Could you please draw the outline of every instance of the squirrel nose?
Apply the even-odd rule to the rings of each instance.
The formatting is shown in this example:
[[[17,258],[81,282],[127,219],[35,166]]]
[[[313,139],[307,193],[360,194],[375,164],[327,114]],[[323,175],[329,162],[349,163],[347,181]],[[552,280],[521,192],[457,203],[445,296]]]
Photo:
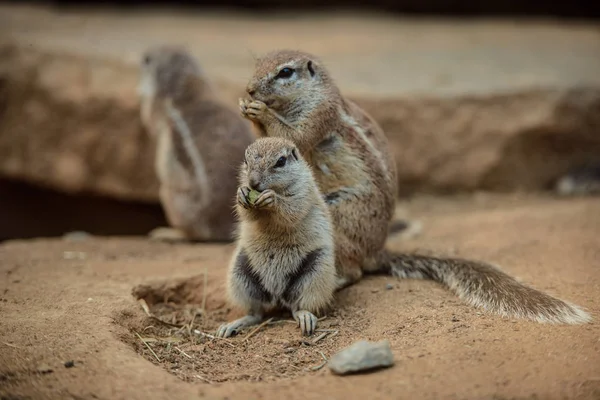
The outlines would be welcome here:
[[[258,191],[262,191],[260,180],[257,176],[251,176],[249,179],[249,183],[250,189]]]
[[[257,88],[258,86],[256,81],[252,81],[248,83],[246,87],[246,92],[251,96],[255,95],[257,91]]]

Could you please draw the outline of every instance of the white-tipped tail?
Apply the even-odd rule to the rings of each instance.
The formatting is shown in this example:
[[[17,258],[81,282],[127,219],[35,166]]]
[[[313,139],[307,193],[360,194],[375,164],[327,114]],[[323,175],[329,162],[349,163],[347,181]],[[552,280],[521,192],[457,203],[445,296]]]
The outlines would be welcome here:
[[[460,259],[448,258],[439,258],[420,255],[396,254],[386,251],[382,254],[381,265],[393,275],[402,278],[427,279],[433,280],[442,284],[454,292],[460,298],[469,304],[503,316],[528,319],[541,323],[581,324],[592,321],[591,316],[579,307],[522,284],[496,267],[486,263]]]

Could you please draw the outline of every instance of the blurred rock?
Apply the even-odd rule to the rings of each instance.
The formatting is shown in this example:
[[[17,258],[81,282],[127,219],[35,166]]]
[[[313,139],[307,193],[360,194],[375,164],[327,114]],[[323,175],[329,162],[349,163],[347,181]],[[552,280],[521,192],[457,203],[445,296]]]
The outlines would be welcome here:
[[[63,235],[63,240],[70,242],[80,242],[85,241],[93,237],[92,235],[84,231],[71,231],[73,232],[68,232]]]
[[[136,107],[135,94],[135,71],[118,63],[51,52],[44,52],[9,44],[0,47],[0,175],[58,189],[70,193],[88,192],[129,200],[156,201],[158,186],[153,170],[152,159],[154,145],[143,132]]]
[[[364,75],[360,80],[355,74],[380,67],[382,76],[391,76],[390,65],[383,65],[385,46],[369,61],[357,56],[357,71],[339,74],[338,82],[346,94],[365,107],[384,128],[397,159],[400,195],[418,192],[442,193],[481,190],[504,191],[532,191],[546,189],[568,171],[597,159],[600,152],[600,83],[579,84],[567,66],[546,80],[534,80],[539,86],[520,84],[509,90],[500,90],[482,75],[469,82],[462,75],[458,91],[448,92],[433,90],[427,95],[396,91],[396,96],[380,90],[382,78],[377,80]],[[143,131],[139,119],[135,90],[137,78],[134,57],[122,58],[107,55],[111,47],[101,40],[103,48],[86,46],[87,41],[71,37],[53,41],[35,33],[37,48],[28,45],[27,24],[33,24],[37,14],[16,13],[4,26],[20,40],[6,41],[0,48],[0,176],[45,186],[71,193],[91,193],[119,199],[157,203],[158,184],[153,171],[154,143]],[[250,72],[244,75],[232,55],[207,48],[203,61],[212,71],[220,64],[225,69],[215,79],[226,100],[235,106]],[[582,37],[587,43],[579,50],[585,55],[578,70],[587,78],[594,60],[587,53],[597,40],[582,29],[572,40]],[[44,15],[40,17],[49,31],[58,24],[67,32],[77,35],[78,19]],[[352,54],[341,54],[322,48],[320,54],[328,54],[334,73]],[[94,21],[90,19],[88,35],[96,37]],[[390,55],[390,64],[401,66],[397,55]],[[406,84],[411,79],[402,78],[400,82],[390,82],[390,86]],[[369,96],[364,92],[372,80],[374,90]],[[504,83],[511,81],[510,75],[498,75]],[[146,42],[134,42],[138,53]],[[223,40],[232,41],[237,38],[224,35]],[[132,43],[119,41],[119,46],[127,46]]]
[[[600,162],[584,166],[574,169],[556,181],[554,189],[556,193],[562,196],[575,196],[596,195],[600,195]]]
[[[421,191],[438,193],[445,192],[484,190],[497,191],[532,191],[548,189],[556,179],[572,168],[597,160],[600,153],[600,86],[524,90],[519,92],[481,96],[456,96],[449,98],[416,98],[399,100],[357,101],[373,114],[389,137],[396,156],[400,190],[406,192]]]

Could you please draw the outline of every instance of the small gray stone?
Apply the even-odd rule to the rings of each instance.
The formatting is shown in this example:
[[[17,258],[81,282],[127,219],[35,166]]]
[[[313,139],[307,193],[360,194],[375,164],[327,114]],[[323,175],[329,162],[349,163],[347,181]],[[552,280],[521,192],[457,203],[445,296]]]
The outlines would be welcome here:
[[[48,374],[53,372],[53,369],[49,366],[46,364],[41,364],[36,368],[38,373],[44,374]]]
[[[385,287],[386,290],[391,290],[395,287],[390,283],[387,283]]]
[[[394,364],[393,356],[388,339],[378,342],[369,342],[364,340],[355,343],[332,356],[328,363],[330,370],[337,375],[343,375],[370,370],[377,368],[389,367]]]
[[[65,241],[74,242],[84,241],[92,237],[92,235],[86,232],[82,231],[71,231],[73,232],[68,232],[63,235],[63,238]]]

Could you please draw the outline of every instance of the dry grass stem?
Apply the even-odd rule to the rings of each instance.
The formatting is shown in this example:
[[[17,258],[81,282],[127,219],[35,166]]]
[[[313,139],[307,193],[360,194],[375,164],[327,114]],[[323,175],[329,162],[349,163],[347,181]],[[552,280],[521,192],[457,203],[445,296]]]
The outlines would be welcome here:
[[[182,328],[182,325],[179,325],[167,322],[162,320],[151,313],[149,308],[145,300],[143,299],[138,299],[138,302],[148,317],[158,322],[167,326],[178,328]]]
[[[174,348],[181,353],[183,355],[190,359],[193,359],[193,357],[184,352],[184,351],[177,347]]]
[[[323,333],[322,333],[314,339],[313,339],[312,343],[315,344],[322,340],[323,339],[328,335],[329,335],[329,332],[325,332]]]
[[[324,367],[327,364],[328,360],[324,354],[323,352],[319,351],[320,354],[324,361],[323,362],[323,363],[316,366],[310,368],[310,370],[315,371],[317,371]]]
[[[339,334],[339,330],[334,331],[333,333],[331,333],[329,337],[330,339],[338,335]]]
[[[244,339],[244,341],[246,341],[256,334],[259,331],[265,326],[272,322],[273,318],[271,318],[262,323],[248,334]]]
[[[215,336],[201,331],[197,329],[194,329],[193,332],[194,334],[209,338],[209,339],[222,341],[226,343],[231,347],[235,347],[228,338],[220,338]]]
[[[154,317],[153,316],[150,311],[146,301],[143,299],[138,299],[138,302],[141,306],[146,315],[150,317]]]
[[[195,375],[193,376],[207,383],[212,384],[213,382],[206,378],[200,375]]]
[[[159,362],[161,362],[160,358],[157,355],[144,339],[136,332],[134,332],[140,340],[149,350],[154,356],[157,360]]]
[[[207,289],[207,281],[208,271],[206,267],[205,267],[204,271],[203,290],[202,309],[204,314],[206,314],[206,309]]]

